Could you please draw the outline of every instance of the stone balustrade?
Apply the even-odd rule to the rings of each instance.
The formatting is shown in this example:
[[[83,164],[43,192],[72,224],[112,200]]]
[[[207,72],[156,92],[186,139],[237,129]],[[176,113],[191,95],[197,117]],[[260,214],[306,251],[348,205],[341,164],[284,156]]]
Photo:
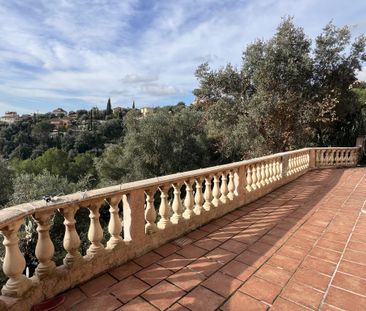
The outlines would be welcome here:
[[[40,201],[18,205],[0,211],[0,230],[4,239],[5,255],[2,270],[8,279],[2,290],[0,300],[5,310],[29,310],[33,304],[38,303],[120,264],[149,251],[239,207],[255,200],[304,174],[311,169],[331,167],[356,166],[359,158],[360,147],[342,148],[307,148],[224,165],[165,176],[64,196],[50,202]],[[39,261],[34,276],[28,277],[23,274],[26,264],[24,257],[19,248],[18,232],[27,217],[31,217],[36,221],[38,237],[34,254]],[[50,219],[58,212],[64,218],[63,246],[65,253],[63,265],[57,266],[53,260],[55,247],[50,237]],[[87,235],[90,245],[85,255],[80,252],[81,241],[76,226],[75,215],[81,209],[89,209],[89,228]],[[102,228],[100,217],[101,208],[107,208],[110,216],[107,228]],[[103,243],[107,235],[108,241]]]

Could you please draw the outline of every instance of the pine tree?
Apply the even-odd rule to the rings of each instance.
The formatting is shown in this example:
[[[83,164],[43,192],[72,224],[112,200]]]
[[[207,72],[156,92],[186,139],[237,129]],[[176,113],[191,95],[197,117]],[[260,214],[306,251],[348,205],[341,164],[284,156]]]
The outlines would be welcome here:
[[[135,102],[133,99],[132,109],[136,109]]]
[[[111,100],[109,97],[107,104],[106,110],[106,114],[107,116],[112,114],[112,111]]]

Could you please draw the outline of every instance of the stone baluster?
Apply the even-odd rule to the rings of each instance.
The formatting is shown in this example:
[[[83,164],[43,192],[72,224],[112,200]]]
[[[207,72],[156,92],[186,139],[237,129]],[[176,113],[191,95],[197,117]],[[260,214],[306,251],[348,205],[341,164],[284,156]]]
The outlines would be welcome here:
[[[281,180],[283,177],[283,163],[280,158],[279,160],[278,158],[277,163],[278,179],[279,180]]]
[[[181,191],[180,192],[181,184],[182,183],[175,183],[173,184],[174,192],[174,196],[172,206],[173,214],[171,218],[170,219],[173,224],[178,224],[182,219],[182,210],[183,212],[182,202],[180,197]]]
[[[351,151],[349,150],[348,149],[346,153],[347,165],[351,164],[352,160],[351,162]]]
[[[269,178],[270,176],[269,170],[270,162],[271,161],[266,161],[265,164],[265,184],[269,184],[270,182]]]
[[[260,164],[261,178],[261,185],[262,187],[266,185],[266,183],[265,178],[266,180],[265,171],[265,162],[261,162]]]
[[[86,253],[90,256],[95,256],[103,251],[104,249],[103,245],[102,245],[101,241],[103,237],[103,231],[100,222],[100,215],[99,211],[101,206],[104,201],[105,200],[99,200],[95,202],[92,202],[91,204],[88,208],[90,212],[89,215],[90,220],[90,224],[88,232],[88,238],[91,243]]]
[[[5,275],[9,278],[6,283],[2,288],[2,294],[8,296],[16,297],[20,297],[30,288],[32,284],[30,280],[24,275],[22,273],[26,266],[26,263],[23,255],[20,251],[18,243],[18,231],[24,220],[19,220],[13,222],[4,228],[1,229],[1,232],[4,237],[3,245],[5,246],[5,256],[3,261],[3,265],[2,269]]]
[[[255,189],[252,188],[253,181],[252,180],[252,172],[251,165],[248,165],[247,168],[246,172],[247,172],[246,176],[247,182],[246,188],[248,192],[250,192]]]
[[[121,202],[122,198],[121,196],[116,196],[111,198],[110,203],[109,214],[110,212],[110,218],[108,226],[108,230],[111,236],[108,242],[107,243],[107,247],[108,249],[112,249],[122,244],[123,241],[121,235],[122,228],[122,224],[121,220],[119,216],[119,203]]]
[[[212,203],[214,207],[218,207],[219,205],[220,200],[219,199],[220,195],[219,184],[219,178],[216,173],[214,176],[214,184],[212,194],[213,194],[213,198]]]
[[[256,165],[257,181],[256,185],[258,189],[261,188],[262,184],[261,183],[261,168],[260,163],[256,163],[258,164],[254,164]]]
[[[287,176],[288,176],[292,175],[293,171],[293,166],[294,168],[293,162],[294,164],[293,158],[294,157],[290,156],[288,161]]]
[[[229,177],[228,190],[229,191],[228,196],[229,200],[233,200],[235,196],[235,190],[234,175],[234,171],[230,171],[229,173]]]
[[[60,209],[60,211],[64,218],[65,232],[63,242],[63,246],[67,253],[63,261],[65,266],[70,267],[77,263],[82,259],[81,255],[79,251],[80,243],[80,239],[75,227],[75,215],[79,207],[75,205],[66,208]]]
[[[332,160],[333,152],[332,150],[328,150],[327,153],[327,166],[331,166],[333,161]]]
[[[254,163],[252,166],[252,181],[251,188],[254,190],[258,189],[257,188],[257,177],[256,166]]]
[[[194,181],[190,179],[191,180],[185,181],[186,189],[186,194],[184,202],[184,205],[185,209],[183,213],[183,217],[186,219],[191,219],[194,214],[193,209],[194,202],[193,191],[192,186]]]
[[[227,176],[227,172],[223,172],[221,176],[221,184],[220,193],[221,191],[220,201],[221,203],[226,204],[228,200],[228,196],[227,198],[228,192]]]
[[[347,161],[347,152],[348,151],[344,150],[342,152],[342,164],[346,165]]]
[[[145,229],[145,233],[147,234],[151,234],[157,231],[157,226],[155,223],[157,214],[155,209],[154,202],[154,195],[156,190],[154,189],[149,189],[145,191],[146,197],[145,219],[146,220]]]
[[[52,260],[54,253],[54,246],[49,234],[50,225],[49,221],[54,212],[50,210],[50,212],[37,213],[33,216],[37,224],[37,228],[38,236],[37,244],[35,250],[35,254],[39,262],[36,271],[37,277],[42,280],[44,277],[49,275],[53,272],[55,268],[55,264]]]
[[[205,178],[205,189],[204,196],[205,202],[203,206],[203,207],[206,211],[210,211],[212,206],[212,202],[213,198],[211,186],[212,185],[211,180],[212,180],[212,176],[211,175]],[[196,188],[198,183],[201,187],[200,181],[199,183],[198,180],[197,179],[196,186]],[[197,188],[196,189],[196,196],[197,194]],[[198,213],[195,210],[196,214]],[[196,205],[197,207],[197,202]]]
[[[276,158],[274,164],[274,178],[276,181],[281,179],[280,165],[281,163],[279,162],[281,162],[280,158]]]
[[[319,156],[320,154],[319,158],[320,166],[324,166],[325,164],[325,150],[319,150]]]
[[[206,182],[205,197],[205,199],[207,194],[208,201],[207,199],[204,205],[203,204],[202,181],[202,178],[196,178],[195,183],[196,181],[196,188],[194,200],[195,202],[194,213],[197,215],[201,215],[202,211],[202,207],[204,210],[208,211],[212,208],[210,203],[212,199],[211,189],[211,185],[210,180],[211,182],[211,177],[207,178],[206,177]],[[209,184],[207,184],[208,179],[209,180]]]
[[[168,201],[168,191],[170,187],[170,186],[165,185],[159,188],[159,189],[161,193],[161,201],[159,209],[159,213],[161,217],[157,225],[158,229],[164,229],[171,224],[169,219],[170,213],[170,209]]]
[[[273,183],[274,181],[274,168],[275,160],[273,159],[272,158],[269,162],[268,170],[269,174],[269,175],[268,179],[269,183]]]

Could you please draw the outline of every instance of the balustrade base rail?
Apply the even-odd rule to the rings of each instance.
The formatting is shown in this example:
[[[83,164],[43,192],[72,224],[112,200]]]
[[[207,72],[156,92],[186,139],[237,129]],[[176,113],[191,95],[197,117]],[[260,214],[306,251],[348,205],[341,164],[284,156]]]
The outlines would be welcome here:
[[[23,204],[0,211],[0,229],[4,238],[5,254],[3,270],[8,279],[2,290],[0,298],[0,310],[29,310],[33,305],[67,290],[127,261],[143,254],[183,235],[207,223],[251,202],[296,179],[312,169],[331,167],[348,167],[357,165],[360,153],[360,147],[342,148],[307,148],[235,163],[187,172],[91,191],[87,193],[64,196],[59,201],[48,203],[41,201]],[[35,253],[39,263],[35,275],[29,278],[22,274],[25,267],[25,259],[18,246],[18,230],[26,217],[33,217],[37,223],[38,239]],[[64,216],[65,233],[63,239],[63,246],[66,253],[63,265],[56,267],[52,260],[54,253],[54,246],[49,234],[50,227],[49,220],[56,211]],[[88,208],[90,221],[88,239],[91,244],[85,256],[80,256],[80,238],[75,228],[75,212],[81,208]],[[105,247],[101,242],[103,238],[103,232],[100,222],[99,210],[104,202],[108,202],[110,215],[108,230],[111,237]],[[123,219],[120,218],[120,208],[123,204]],[[154,208],[159,202],[159,209]]]

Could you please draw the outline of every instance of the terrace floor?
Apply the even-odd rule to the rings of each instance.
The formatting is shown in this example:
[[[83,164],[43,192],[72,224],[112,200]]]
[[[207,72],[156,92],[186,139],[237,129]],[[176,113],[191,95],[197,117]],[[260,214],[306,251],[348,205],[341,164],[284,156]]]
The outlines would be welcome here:
[[[65,293],[66,297],[64,305],[54,310],[143,310],[282,310],[365,310],[366,302],[366,214],[360,212],[366,201],[366,168],[332,169],[312,171],[293,182],[250,204],[240,208],[178,239],[102,275]]]

